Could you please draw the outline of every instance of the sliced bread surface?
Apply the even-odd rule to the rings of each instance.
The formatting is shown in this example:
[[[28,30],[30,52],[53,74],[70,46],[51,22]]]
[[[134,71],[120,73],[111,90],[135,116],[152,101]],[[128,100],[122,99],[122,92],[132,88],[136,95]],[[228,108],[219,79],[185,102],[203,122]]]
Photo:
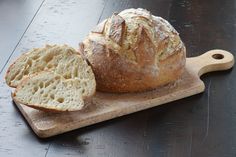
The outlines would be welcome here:
[[[6,77],[6,81],[8,85],[13,87],[17,87],[13,95],[13,99],[18,102],[25,105],[38,109],[52,111],[74,111],[81,110],[86,102],[95,94],[96,89],[96,85],[95,78],[93,72],[91,68],[83,58],[72,48],[66,45],[61,46],[55,45],[51,46],[46,44],[46,47],[33,50],[23,55],[12,64],[8,70]]]
[[[12,87],[17,87],[18,84],[26,77],[33,74],[43,71],[51,71],[56,72],[66,77],[67,78],[85,78],[89,75],[85,75],[77,71],[84,70],[88,67],[87,63],[83,60],[76,50],[73,49],[73,48],[66,45],[47,45],[45,46],[46,47],[33,49],[26,53],[22,55],[8,68],[7,73],[5,78],[8,85]],[[73,63],[73,66],[69,65]]]
[[[93,79],[89,80],[82,80],[78,78],[74,79],[66,79],[61,75],[51,72],[41,72],[26,78],[18,85],[13,95],[13,99],[17,102],[28,106],[34,108],[46,111],[77,111],[83,109],[86,101],[90,100],[91,96],[95,93],[95,82]]]

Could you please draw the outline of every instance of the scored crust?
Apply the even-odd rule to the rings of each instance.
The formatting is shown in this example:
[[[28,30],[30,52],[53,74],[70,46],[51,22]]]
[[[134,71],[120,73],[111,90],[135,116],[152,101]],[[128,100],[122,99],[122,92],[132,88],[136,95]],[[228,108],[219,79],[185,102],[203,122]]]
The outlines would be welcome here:
[[[91,66],[95,75],[98,90],[108,92],[135,92],[144,91],[156,88],[176,80],[180,77],[184,70],[186,55],[186,49],[177,32],[167,21],[159,17],[154,16],[149,12],[143,9],[127,9],[118,14],[113,14],[112,17],[105,20],[94,29],[99,31],[92,31],[80,45],[79,51],[87,60]],[[112,34],[115,38],[111,37],[110,32],[116,32]]]
[[[174,81],[180,77],[184,69],[183,68],[185,61],[185,56],[181,52],[182,50],[163,60],[161,62],[158,69],[152,69],[152,66],[141,68],[139,64],[133,64],[122,58],[111,50],[107,50],[107,53],[109,53],[109,57],[102,53],[101,54],[97,54],[91,58],[88,58],[93,69],[95,76],[97,84],[97,88],[101,91],[110,92],[135,92],[149,90],[154,89],[159,86],[161,86]]]

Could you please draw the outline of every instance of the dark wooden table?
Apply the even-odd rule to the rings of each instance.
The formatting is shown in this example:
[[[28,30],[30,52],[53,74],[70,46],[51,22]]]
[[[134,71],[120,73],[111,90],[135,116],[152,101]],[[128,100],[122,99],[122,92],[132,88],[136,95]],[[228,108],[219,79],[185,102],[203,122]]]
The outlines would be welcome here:
[[[30,48],[42,46],[46,43],[66,43],[77,48],[78,42],[82,40],[91,28],[103,19],[109,16],[114,12],[133,7],[140,7],[148,9],[155,15],[161,16],[169,21],[177,29],[186,45],[189,57],[199,55],[210,49],[218,48],[227,50],[235,54],[236,50],[236,0],[230,0],[136,0],[34,0],[0,0],[0,157],[7,157],[46,157],[79,156],[118,157],[129,156],[142,157],[146,156],[165,157],[236,157],[236,73],[235,69],[223,72],[216,72],[202,76],[207,88],[204,93],[161,106],[77,130],[47,139],[39,139],[32,131],[12,101],[10,95],[10,90],[6,85],[3,78],[6,70],[10,63],[19,55]]]

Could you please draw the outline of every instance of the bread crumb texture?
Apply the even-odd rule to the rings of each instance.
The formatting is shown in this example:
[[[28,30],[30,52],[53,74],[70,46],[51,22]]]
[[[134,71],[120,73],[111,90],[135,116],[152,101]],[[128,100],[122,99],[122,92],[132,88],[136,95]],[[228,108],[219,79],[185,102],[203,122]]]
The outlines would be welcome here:
[[[84,106],[84,99],[92,94],[91,89],[94,89],[94,82],[77,79],[66,79],[60,75],[52,72],[43,72],[25,79],[17,88],[14,94],[14,98],[16,101],[29,106],[41,109],[44,109],[56,111],[74,111],[81,110]]]
[[[83,58],[72,48],[66,45],[61,46],[55,45],[48,45],[43,48],[34,49],[23,55],[12,64],[7,73],[6,78],[7,83],[11,86],[17,87],[13,97],[16,101],[26,105],[40,109],[43,109],[59,111],[73,111],[82,109],[84,106],[84,100],[91,97],[95,92],[96,88],[96,84],[94,75],[91,68]]]
[[[68,79],[71,78],[87,78],[92,72],[90,68],[87,64],[78,53],[78,52],[73,49],[73,48],[66,45],[61,46],[59,45],[47,45],[43,48],[37,48],[33,49],[19,57],[9,68],[6,75],[6,82],[9,86],[14,87],[15,87],[21,82],[23,78],[36,73],[44,71],[52,71],[57,73]],[[82,73],[79,71],[87,71],[86,73]]]

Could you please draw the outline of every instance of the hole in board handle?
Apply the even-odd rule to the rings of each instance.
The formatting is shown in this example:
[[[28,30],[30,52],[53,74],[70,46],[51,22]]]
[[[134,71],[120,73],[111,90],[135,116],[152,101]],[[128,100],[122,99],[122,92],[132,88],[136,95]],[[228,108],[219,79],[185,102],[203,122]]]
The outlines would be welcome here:
[[[223,59],[224,57],[224,55],[220,54],[214,54],[213,53],[212,58],[219,60]]]

